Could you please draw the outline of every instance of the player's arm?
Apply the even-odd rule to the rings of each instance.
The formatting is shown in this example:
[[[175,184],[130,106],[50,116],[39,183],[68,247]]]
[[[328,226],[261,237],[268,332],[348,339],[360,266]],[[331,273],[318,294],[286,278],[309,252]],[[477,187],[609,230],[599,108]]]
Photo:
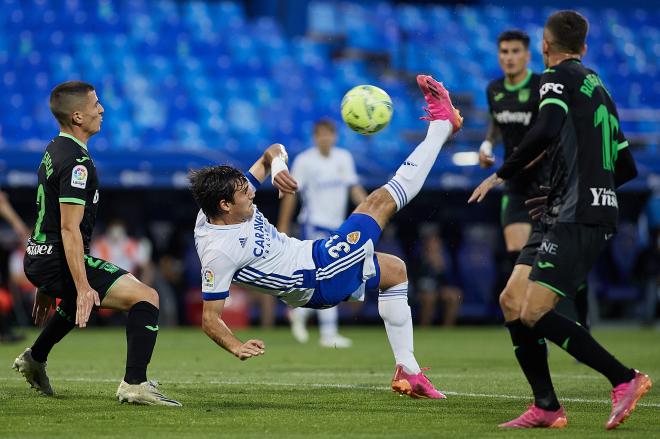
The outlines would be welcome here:
[[[94,305],[100,306],[100,301],[98,293],[89,285],[84,264],[84,249],[82,235],[80,231],[80,225],[82,221],[84,213],[84,205],[64,203],[60,203],[61,223],[61,236],[68,267],[71,273],[77,292],[77,302],[76,323],[81,328],[86,327],[89,316]]]
[[[614,177],[615,183],[615,187],[617,188],[629,181],[635,178],[638,174],[637,168],[633,157],[628,146],[628,142],[624,140],[624,142],[618,145],[619,150],[617,159],[615,163]]]
[[[0,191],[0,217],[4,218],[10,225],[18,236],[22,239],[27,239],[30,233],[28,228],[15,211],[11,205],[7,196],[4,192]]]
[[[479,163],[482,168],[489,168],[493,165],[495,161],[493,153],[493,147],[501,136],[500,130],[492,117],[490,117],[485,140],[481,143],[479,150]]]
[[[525,168],[542,154],[550,143],[559,135],[566,116],[567,109],[559,105],[544,105],[540,110],[536,123],[526,134],[519,146],[497,171],[482,182],[475,190],[468,201],[469,203],[482,201],[491,189],[516,175]]]
[[[265,346],[262,340],[251,339],[244,343],[234,335],[221,318],[225,300],[204,300],[203,305],[202,329],[215,343],[241,360],[245,360],[249,358],[265,354]]]
[[[298,187],[296,180],[290,174],[287,167],[288,155],[285,148],[282,144],[276,143],[267,148],[263,155],[250,167],[248,178],[253,177],[259,184],[263,183],[268,175],[272,173],[272,184],[279,190],[280,198],[285,195],[295,193]]]

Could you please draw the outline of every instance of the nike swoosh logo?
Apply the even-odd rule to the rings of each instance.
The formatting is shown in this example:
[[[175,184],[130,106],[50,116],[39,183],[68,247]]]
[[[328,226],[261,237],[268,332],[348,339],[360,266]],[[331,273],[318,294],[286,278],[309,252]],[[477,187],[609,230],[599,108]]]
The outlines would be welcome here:
[[[155,332],[159,330],[159,326],[157,324],[154,328],[154,326],[146,325],[145,328],[151,331],[153,331]]]
[[[79,159],[77,159],[75,160],[79,163],[83,163],[88,160],[90,160],[90,158],[86,156],[83,157]]]
[[[553,263],[549,262],[543,262],[539,261],[537,264],[538,267],[542,269],[550,268],[554,268],[555,266]]]

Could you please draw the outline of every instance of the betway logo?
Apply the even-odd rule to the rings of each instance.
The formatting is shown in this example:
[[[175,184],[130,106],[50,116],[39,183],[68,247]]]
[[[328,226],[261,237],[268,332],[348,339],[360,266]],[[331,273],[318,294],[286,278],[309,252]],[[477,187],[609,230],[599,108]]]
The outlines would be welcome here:
[[[618,203],[616,193],[612,189],[600,188],[590,188],[593,199],[591,206],[606,206],[618,208]]]
[[[532,116],[532,112],[513,112],[506,110],[498,113],[494,113],[494,117],[498,123],[502,124],[511,123],[522,123],[524,126],[528,126],[530,124]]]

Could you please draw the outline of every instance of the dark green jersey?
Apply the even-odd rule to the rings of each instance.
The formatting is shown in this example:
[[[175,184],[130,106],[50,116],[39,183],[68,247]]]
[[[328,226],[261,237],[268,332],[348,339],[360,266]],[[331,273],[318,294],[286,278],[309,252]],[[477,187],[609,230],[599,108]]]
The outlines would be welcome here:
[[[85,252],[88,253],[90,240],[95,222],[99,197],[99,187],[96,169],[87,149],[83,143],[68,134],[61,133],[48,144],[38,170],[37,205],[38,212],[32,239],[36,243],[56,245],[61,248],[61,228],[60,203],[85,205],[84,215],[80,226]]]
[[[552,192],[549,197],[549,204],[558,213],[557,222],[599,225],[617,227],[618,207],[614,174],[618,153],[628,145],[620,126],[616,107],[609,93],[596,73],[585,67],[578,59],[569,59],[545,71],[541,79],[540,94],[540,109],[546,105],[557,105],[567,112],[559,135],[549,149],[552,162],[551,179]]]
[[[539,93],[540,75],[528,71],[527,77],[517,85],[510,85],[502,78],[490,82],[487,88],[487,96],[490,115],[501,134],[505,152],[504,156],[505,160],[514,152],[536,119],[539,106]],[[548,160],[540,160],[539,162],[507,181],[507,189],[512,193],[529,196],[534,196],[540,194],[539,185],[548,185],[550,164]]]

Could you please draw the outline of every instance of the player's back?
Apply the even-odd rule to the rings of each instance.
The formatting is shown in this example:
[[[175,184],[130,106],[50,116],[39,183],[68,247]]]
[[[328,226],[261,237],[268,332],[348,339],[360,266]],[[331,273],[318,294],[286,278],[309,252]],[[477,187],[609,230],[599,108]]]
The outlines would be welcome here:
[[[616,107],[609,93],[596,72],[587,68],[577,59],[569,59],[545,71],[543,76],[540,90],[541,100],[540,107],[551,104],[560,106],[567,114],[556,144],[551,148],[552,160],[552,192],[550,196],[551,205],[560,206],[558,222],[616,226],[618,213],[618,205],[615,191],[614,168],[619,150],[629,146],[620,128]]]
[[[202,291],[204,300],[215,300],[227,298],[231,282],[240,283],[278,297],[292,306],[299,306],[307,302],[313,291],[316,284],[315,264],[312,255],[313,241],[302,241],[278,232],[275,228],[256,207],[249,221],[231,225],[215,225],[208,222],[207,218],[201,210],[198,215],[195,228],[195,243],[202,267]]]
[[[80,225],[85,251],[89,251],[89,244],[95,222],[99,197],[98,190],[98,179],[96,169],[85,145],[71,136],[61,133],[48,144],[38,170],[37,203],[37,218],[32,238],[33,242],[39,244],[54,244],[61,248],[61,228],[60,203],[84,205],[84,215]],[[33,246],[29,251],[35,251]]]

